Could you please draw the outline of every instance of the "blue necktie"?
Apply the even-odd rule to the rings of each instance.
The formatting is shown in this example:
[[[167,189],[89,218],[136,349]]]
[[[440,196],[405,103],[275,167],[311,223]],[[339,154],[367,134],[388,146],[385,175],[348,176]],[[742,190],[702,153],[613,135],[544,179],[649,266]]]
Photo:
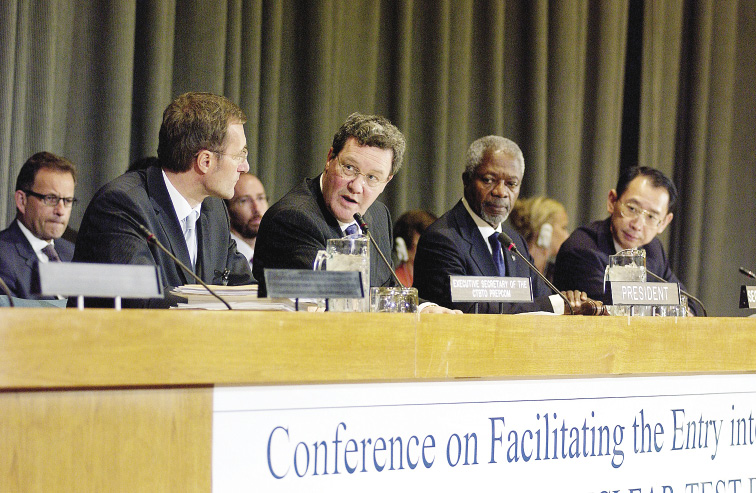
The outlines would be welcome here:
[[[345,234],[348,235],[359,234],[360,232],[358,225],[353,223],[348,226],[345,230]]]
[[[499,277],[506,277],[506,268],[503,257],[500,243],[498,237],[498,232],[494,232],[488,239],[492,249],[493,260],[498,272]]]

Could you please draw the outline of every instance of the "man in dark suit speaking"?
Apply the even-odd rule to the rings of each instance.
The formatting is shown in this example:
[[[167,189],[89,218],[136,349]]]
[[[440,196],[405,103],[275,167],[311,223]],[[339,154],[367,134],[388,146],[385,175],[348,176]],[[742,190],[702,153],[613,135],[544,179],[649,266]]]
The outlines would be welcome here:
[[[486,276],[529,277],[533,292],[534,303],[478,303],[479,313],[511,313],[541,311],[563,313],[568,309],[558,295],[552,295],[545,283],[521,260],[509,254],[502,255],[498,235],[503,231],[514,241],[517,247],[526,257],[530,257],[525,240],[510,227],[503,224],[518,197],[524,173],[524,158],[519,146],[511,140],[497,136],[487,136],[474,141],[467,150],[465,170],[462,175],[464,195],[461,201],[427,229],[420,238],[415,258],[414,284],[420,296],[444,306],[470,312],[474,310],[473,303],[451,303],[450,276]],[[595,311],[595,305],[587,303],[586,293],[566,292],[567,296],[576,313]]]
[[[15,201],[17,212],[16,218],[5,231],[0,232],[0,276],[7,285],[12,295],[19,298],[38,298],[34,294],[35,288],[33,280],[38,262],[59,261],[70,261],[73,255],[74,245],[61,237],[66,229],[74,202],[75,176],[76,172],[73,164],[67,159],[48,152],[39,152],[30,157],[22,167],[16,180]]]
[[[269,208],[263,217],[259,228],[253,263],[253,272],[259,283],[259,296],[266,296],[264,268],[311,269],[318,250],[325,249],[327,241],[360,231],[352,215],[360,212],[384,255],[389,258],[393,242],[392,223],[387,207],[376,200],[387,184],[400,169],[406,141],[399,130],[384,117],[355,113],[350,115],[334,136],[322,174],[314,179],[308,179],[290,191],[279,201]],[[393,286],[392,274],[376,253],[371,255],[371,286]],[[429,306],[424,311],[446,311],[437,306]]]
[[[159,135],[158,154],[160,165],[128,172],[103,187],[97,192],[86,210],[77,239],[74,261],[125,264],[159,265],[165,289],[195,282],[173,260],[155,246],[148,243],[138,225],[147,227],[163,245],[207,283],[219,284],[228,278],[230,284],[247,284],[253,281],[248,262],[238,251],[230,235],[229,216],[223,199],[231,199],[240,174],[248,172],[247,148],[243,125],[247,119],[240,108],[224,97],[206,93],[186,93],[175,99],[165,110]],[[165,307],[177,301],[167,298],[163,300],[124,300],[123,306],[138,307]]]

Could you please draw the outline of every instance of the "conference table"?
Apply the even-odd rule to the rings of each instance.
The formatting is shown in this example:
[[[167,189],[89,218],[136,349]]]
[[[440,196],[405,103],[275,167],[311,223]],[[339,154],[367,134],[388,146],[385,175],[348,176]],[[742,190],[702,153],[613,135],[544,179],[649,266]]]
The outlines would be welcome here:
[[[326,400],[329,392],[367,391],[365,399],[391,399],[393,407],[386,407],[370,418],[380,427],[380,414],[395,412],[400,394],[402,400],[428,392],[428,402],[405,408],[391,422],[399,428],[403,416],[423,429],[423,435],[408,430],[406,461],[394,469],[394,456],[373,447],[341,458],[336,454],[336,472],[327,461],[321,475],[309,455],[318,451],[295,446],[295,424],[268,427],[260,443],[248,439],[253,454],[269,452],[247,491],[318,491],[341,480],[353,490],[371,491],[373,485],[399,480],[425,482],[426,486],[437,480],[453,484],[455,475],[465,474],[457,463],[473,463],[482,482],[498,475],[507,476],[493,467],[508,461],[512,472],[536,453],[533,429],[507,451],[511,419],[492,415],[480,423],[492,442],[478,447],[481,457],[467,457],[460,452],[470,442],[461,431],[432,435],[428,411],[445,395],[444,412],[432,413],[435,421],[448,415],[458,424],[465,405],[447,413],[457,394],[461,403],[490,406],[528,405],[530,398],[508,400],[501,396],[520,387],[559,384],[580,393],[588,381],[604,387],[603,395],[627,381],[636,386],[632,393],[662,378],[662,386],[714,387],[714,391],[685,392],[685,399],[713,395],[720,385],[727,396],[732,395],[732,412],[744,410],[743,427],[751,426],[747,411],[742,408],[755,402],[756,318],[583,317],[583,316],[455,315],[206,311],[0,308],[0,491],[223,491],[237,489],[220,486],[219,391],[252,392],[256,401],[267,400],[259,396],[285,392],[288,400],[303,395]],[[679,456],[681,438],[690,431],[678,431],[678,407],[671,406],[675,425],[668,424],[665,417],[647,428],[657,452]],[[327,444],[337,454],[349,453],[349,433],[359,428],[357,414],[336,424],[336,440],[330,430]],[[587,452],[569,462],[565,444],[553,466],[622,469],[614,462],[589,460]],[[271,457],[271,448],[285,445],[294,463]],[[754,447],[734,448],[739,456],[754,465]],[[623,444],[626,471],[632,460],[644,458]],[[648,402],[668,393],[655,391],[640,396]],[[271,420],[283,415],[280,405],[267,411]],[[748,478],[738,478],[739,492],[749,490]],[[706,405],[726,400],[729,413],[730,396],[706,401]],[[659,486],[651,491],[684,491],[671,485],[666,490]],[[640,421],[623,427],[627,437]],[[754,440],[750,428],[744,428],[743,439]],[[694,465],[698,459],[691,451],[684,457]],[[378,472],[390,459],[391,471]],[[638,428],[645,449],[644,425]],[[364,408],[341,404],[340,410]],[[594,486],[574,491],[602,491]],[[346,473],[360,463],[361,471]],[[557,403],[582,399],[548,400]],[[613,404],[624,405],[612,394]],[[313,421],[312,413],[300,419]],[[732,420],[738,430],[742,420]]]

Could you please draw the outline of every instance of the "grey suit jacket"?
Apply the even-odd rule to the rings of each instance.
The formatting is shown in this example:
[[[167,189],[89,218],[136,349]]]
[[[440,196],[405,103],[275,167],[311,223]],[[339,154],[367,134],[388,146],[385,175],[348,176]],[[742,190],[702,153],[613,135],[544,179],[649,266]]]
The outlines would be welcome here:
[[[185,240],[159,166],[154,166],[148,169],[128,172],[102,187],[95,195],[86,210],[77,238],[74,262],[87,262],[158,265],[166,291],[173,287],[196,282],[160,249],[148,243],[137,225],[141,224],[149,229],[162,244],[187,266],[191,265]],[[220,284],[225,271],[228,271],[229,285],[247,284],[253,281],[248,262],[236,249],[236,243],[231,238],[228,212],[221,198],[209,197],[203,201],[197,225],[198,247],[196,274],[208,284]],[[136,307],[163,307],[175,304],[177,300],[168,297],[160,300],[124,300],[123,306]],[[88,300],[90,305],[113,304],[108,302]]]
[[[7,229],[0,232],[0,277],[5,281],[14,297],[29,299],[55,299],[47,297],[41,297],[37,295],[39,288],[37,274],[38,257],[18,225],[17,220],[14,220]],[[54,241],[55,248],[62,261],[71,261],[74,253],[74,245],[69,241],[59,238]]]
[[[479,228],[460,200],[454,207],[440,218],[423,233],[418,244],[414,267],[414,285],[418,290],[419,296],[449,308],[459,309],[465,312],[473,312],[475,308],[473,303],[451,303],[450,276],[498,276],[497,270],[485,239],[481,236]],[[504,256],[508,277],[529,277],[533,291],[534,303],[478,303],[478,313],[513,313],[533,311],[553,311],[553,306],[548,298],[550,291],[543,281],[520,259],[516,259],[509,253]],[[502,224],[502,230],[512,238],[520,252],[532,262],[524,239],[510,227]]]
[[[320,176],[313,179],[308,179],[288,192],[283,198],[269,208],[263,216],[258,233],[253,261],[253,273],[259,284],[259,296],[266,296],[266,286],[264,276],[264,268],[312,269],[318,250],[325,249],[327,240],[344,236],[335,217],[327,210],[320,187]],[[382,202],[375,201],[363,216],[374,238],[389,261],[391,249],[393,243],[391,218],[387,208]],[[393,278],[388,268],[379,257],[373,245],[370,257],[372,286],[393,286]]]

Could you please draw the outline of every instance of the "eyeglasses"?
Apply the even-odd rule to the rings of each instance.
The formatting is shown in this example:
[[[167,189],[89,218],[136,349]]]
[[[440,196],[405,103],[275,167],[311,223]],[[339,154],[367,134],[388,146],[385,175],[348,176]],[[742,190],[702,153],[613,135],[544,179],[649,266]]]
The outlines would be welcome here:
[[[243,150],[238,154],[232,154],[216,151],[214,151],[216,154],[221,155],[229,156],[233,160],[240,163],[247,160],[248,156],[248,151],[246,148]]]
[[[361,172],[356,166],[349,164],[345,164],[341,162],[339,157],[337,154],[336,159],[339,166],[340,172],[343,177],[352,179],[358,176],[362,176],[366,185],[371,188],[376,188],[389,182],[389,179],[382,180],[375,175]]]
[[[23,192],[27,195],[32,196],[40,200],[47,206],[52,207],[56,207],[58,203],[62,201],[65,207],[72,207],[78,200],[73,197],[60,197],[56,195],[52,194],[45,195],[34,192],[30,190],[24,190]]]
[[[629,219],[635,219],[643,215],[643,222],[648,227],[655,228],[659,227],[662,222],[663,218],[660,218],[657,214],[653,213],[634,205],[618,201],[619,207],[619,211],[622,217]]]

